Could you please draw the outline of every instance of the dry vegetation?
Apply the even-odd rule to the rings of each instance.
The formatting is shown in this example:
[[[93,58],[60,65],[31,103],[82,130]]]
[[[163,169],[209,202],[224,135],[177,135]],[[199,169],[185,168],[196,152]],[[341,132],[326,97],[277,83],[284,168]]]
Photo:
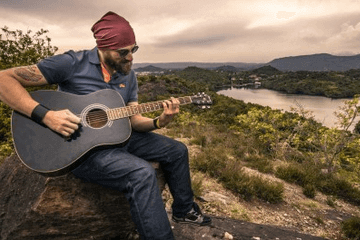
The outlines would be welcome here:
[[[280,183],[284,185],[283,199],[280,203],[274,204],[259,199],[245,200],[237,194],[225,188],[221,182],[199,171],[192,170],[192,178],[195,190],[202,194],[197,197],[197,201],[202,207],[204,212],[211,215],[219,216],[261,224],[278,226],[282,228],[286,228],[300,232],[329,239],[346,239],[341,232],[341,222],[353,216],[360,216],[360,208],[350,204],[342,200],[317,192],[314,198],[308,198],[303,193],[303,188],[295,184],[288,183],[275,177],[274,174],[266,174],[250,168],[243,166],[244,172],[251,176],[258,176],[267,181]],[[191,159],[202,151],[198,145],[191,145],[188,138],[180,138],[180,140],[189,146]],[[170,193],[166,190],[163,195],[166,202],[167,209],[171,209],[172,202]],[[166,129],[161,132],[166,134]],[[282,164],[279,160],[278,164]]]

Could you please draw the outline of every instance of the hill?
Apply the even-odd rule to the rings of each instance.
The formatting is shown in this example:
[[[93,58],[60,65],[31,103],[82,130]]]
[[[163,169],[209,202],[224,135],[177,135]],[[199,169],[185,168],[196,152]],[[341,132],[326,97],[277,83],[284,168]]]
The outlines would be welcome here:
[[[218,67],[214,69],[220,71],[233,72],[237,72],[245,69],[242,68],[240,69],[241,68],[237,68],[233,66],[227,65],[223,65],[225,66]]]
[[[133,68],[136,72],[138,68],[142,68],[151,65],[155,67],[156,67],[169,70],[169,69],[174,70],[180,70],[184,69],[188,67],[194,67],[206,69],[214,69],[225,66],[230,66],[241,69],[245,70],[249,70],[254,69],[260,67],[264,65],[263,63],[254,63],[232,62],[220,62],[216,63],[192,62],[171,62],[167,63],[134,63]]]
[[[207,85],[209,89],[210,88],[213,88],[220,85],[220,86],[224,84],[228,81],[226,75],[205,69],[200,68],[196,67],[188,67],[181,71],[175,72],[175,73],[178,77],[186,79],[191,81],[195,83],[195,82],[202,85],[203,86]]]
[[[158,67],[156,67],[152,65],[149,65],[145,67],[140,67],[135,70],[138,72],[161,72],[166,70]]]
[[[215,63],[193,62],[180,62],[158,63],[134,63],[134,67],[135,71],[148,66],[169,70],[182,70],[190,66],[200,68],[214,70],[218,69],[222,70],[237,71],[249,71],[269,65],[281,71],[347,71],[351,69],[360,69],[360,55],[346,56],[339,56],[323,53],[321,54],[306,55],[285,57],[275,59],[267,63],[255,63],[233,62],[219,62]]]
[[[360,68],[360,55],[348,56],[336,56],[328,54],[316,54],[312,55],[308,55],[289,57],[275,59],[267,64],[281,71],[346,71],[352,69],[356,69]]]
[[[281,71],[269,65],[268,65],[266,66],[265,66],[252,70],[252,73],[257,74],[264,74],[269,76],[283,73]]]

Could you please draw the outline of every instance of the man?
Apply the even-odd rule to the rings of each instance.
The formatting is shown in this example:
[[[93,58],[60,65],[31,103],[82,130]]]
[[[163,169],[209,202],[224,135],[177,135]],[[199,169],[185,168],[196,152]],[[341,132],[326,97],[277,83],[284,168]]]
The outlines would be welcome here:
[[[79,178],[124,192],[130,204],[132,217],[143,240],[144,239],[173,239],[172,232],[157,184],[155,171],[147,161],[158,161],[163,169],[167,183],[174,199],[172,207],[172,219],[177,222],[194,223],[201,225],[211,224],[211,219],[201,214],[199,207],[194,203],[190,179],[187,149],[185,145],[172,139],[151,132],[152,130],[166,126],[179,111],[179,102],[174,98],[163,103],[164,110],[158,118],[152,119],[139,115],[135,115],[130,118],[133,133],[125,147],[113,147],[101,150],[93,151],[81,165],[72,171]],[[94,49],[77,52],[71,51],[45,59],[35,65],[10,69],[0,72],[0,99],[14,109],[45,125],[64,136],[70,136],[79,129],[80,119],[68,110],[55,111],[47,109],[31,98],[24,87],[29,86],[38,86],[46,84],[58,84],[59,90],[81,95],[108,88],[119,92],[127,105],[137,105],[137,80],[132,68],[133,55],[138,49],[133,30],[128,22],[113,12],[109,12],[93,25],[92,29],[97,45]]]

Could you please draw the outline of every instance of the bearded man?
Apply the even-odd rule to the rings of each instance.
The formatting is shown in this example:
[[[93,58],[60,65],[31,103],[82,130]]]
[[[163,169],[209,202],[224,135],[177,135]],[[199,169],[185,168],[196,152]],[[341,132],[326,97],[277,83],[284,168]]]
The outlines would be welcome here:
[[[130,204],[132,218],[142,239],[174,239],[170,224],[164,207],[158,186],[155,172],[149,161],[159,162],[174,200],[172,207],[172,219],[177,222],[207,225],[211,223],[211,219],[202,214],[198,206],[194,201],[189,170],[188,151],[185,145],[170,138],[151,132],[167,125],[179,111],[179,101],[174,98],[163,103],[163,111],[160,116],[154,119],[148,118],[138,114],[130,117],[131,126],[133,131],[126,145],[122,146],[112,146],[102,150],[91,151],[86,160],[72,170],[73,174],[81,179],[115,189],[124,193]],[[138,86],[136,76],[132,69],[133,55],[139,48],[136,42],[134,32],[128,21],[113,12],[108,12],[98,21],[91,28],[96,40],[96,47],[91,50],[87,50],[75,52],[71,51],[44,59],[35,65],[12,68],[0,72],[0,100],[6,103],[13,109],[35,120],[67,138],[78,130],[82,120],[69,110],[56,110],[48,109],[33,99],[24,87],[57,84],[60,91],[81,95],[92,93],[104,89],[113,89],[121,95],[126,105],[138,105]]]

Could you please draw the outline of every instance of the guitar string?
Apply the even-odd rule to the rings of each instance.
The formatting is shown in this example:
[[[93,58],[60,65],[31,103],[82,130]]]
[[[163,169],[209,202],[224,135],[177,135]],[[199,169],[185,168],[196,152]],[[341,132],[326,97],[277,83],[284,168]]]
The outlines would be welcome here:
[[[128,117],[134,115],[138,113],[143,113],[147,112],[160,110],[162,107],[162,103],[165,101],[160,101],[156,102],[148,103],[142,105],[142,104],[134,106],[129,106],[121,108],[117,108],[121,111],[120,117],[117,117],[117,113],[113,113],[113,115],[116,115],[116,119],[118,119]],[[109,120],[109,114],[107,114],[104,110],[100,109],[101,112],[90,112],[86,115],[86,119],[88,123],[100,123]],[[181,104],[185,104],[187,103],[184,96],[183,98],[179,98],[180,101],[185,100],[185,101],[179,103]],[[76,116],[81,117],[83,116],[80,114],[76,114]],[[143,112],[142,109],[146,109]],[[129,113],[130,110],[130,115]]]
[[[159,110],[162,108],[160,104],[163,103],[161,101],[157,102],[151,103],[144,104],[146,105],[129,106],[121,108],[118,109],[121,109],[112,114],[117,116],[115,117],[117,118],[124,118],[138,113],[149,112],[145,110],[147,110],[154,111]],[[86,119],[90,121],[92,122],[90,123],[97,123],[101,122],[106,121],[109,119],[109,114],[108,114],[104,111],[100,109],[101,112],[90,112],[86,115]],[[81,115],[77,113],[77,116],[81,117]],[[121,115],[116,113],[120,111]],[[141,110],[144,109],[144,111]],[[152,105],[154,106],[149,106]]]
[[[99,123],[109,120],[109,114],[102,110],[98,110],[101,112],[89,112],[85,117],[87,122],[94,123],[92,124]],[[113,113],[113,115],[116,115],[116,119],[119,119],[128,117],[136,114],[139,113],[148,112],[146,111],[139,111],[141,110],[134,108],[136,107],[124,107],[121,111],[120,109],[121,114]],[[160,108],[162,107],[158,108],[150,108],[150,111],[154,111],[162,109]],[[80,114],[76,114],[76,116],[81,117],[83,116]],[[130,115],[129,113],[130,111]]]
[[[112,117],[108,116],[111,114],[104,112],[106,111],[102,111],[100,112],[96,112],[88,113],[86,116],[86,120],[91,121],[91,123],[97,123],[106,121],[110,119]],[[116,119],[119,119],[128,117],[139,113],[147,112],[149,111],[140,111],[139,109],[133,108],[131,109],[124,109],[119,111],[122,113],[118,114],[118,112],[114,112],[112,115],[114,115]],[[162,109],[160,108],[151,108],[150,111],[156,111]],[[148,110],[150,109],[145,109]]]
[[[90,113],[84,118],[86,118],[86,122],[95,124],[98,123],[105,122],[109,120],[110,119],[109,115],[103,112],[98,112],[100,113]],[[127,114],[122,113],[122,115],[116,116],[114,120],[124,118],[129,117],[136,114],[138,113],[131,114],[125,113]],[[156,109],[152,111],[160,110],[161,109]],[[144,112],[139,112],[140,114]],[[81,115],[76,115],[79,116],[81,117]],[[116,115],[116,113],[114,114]]]

